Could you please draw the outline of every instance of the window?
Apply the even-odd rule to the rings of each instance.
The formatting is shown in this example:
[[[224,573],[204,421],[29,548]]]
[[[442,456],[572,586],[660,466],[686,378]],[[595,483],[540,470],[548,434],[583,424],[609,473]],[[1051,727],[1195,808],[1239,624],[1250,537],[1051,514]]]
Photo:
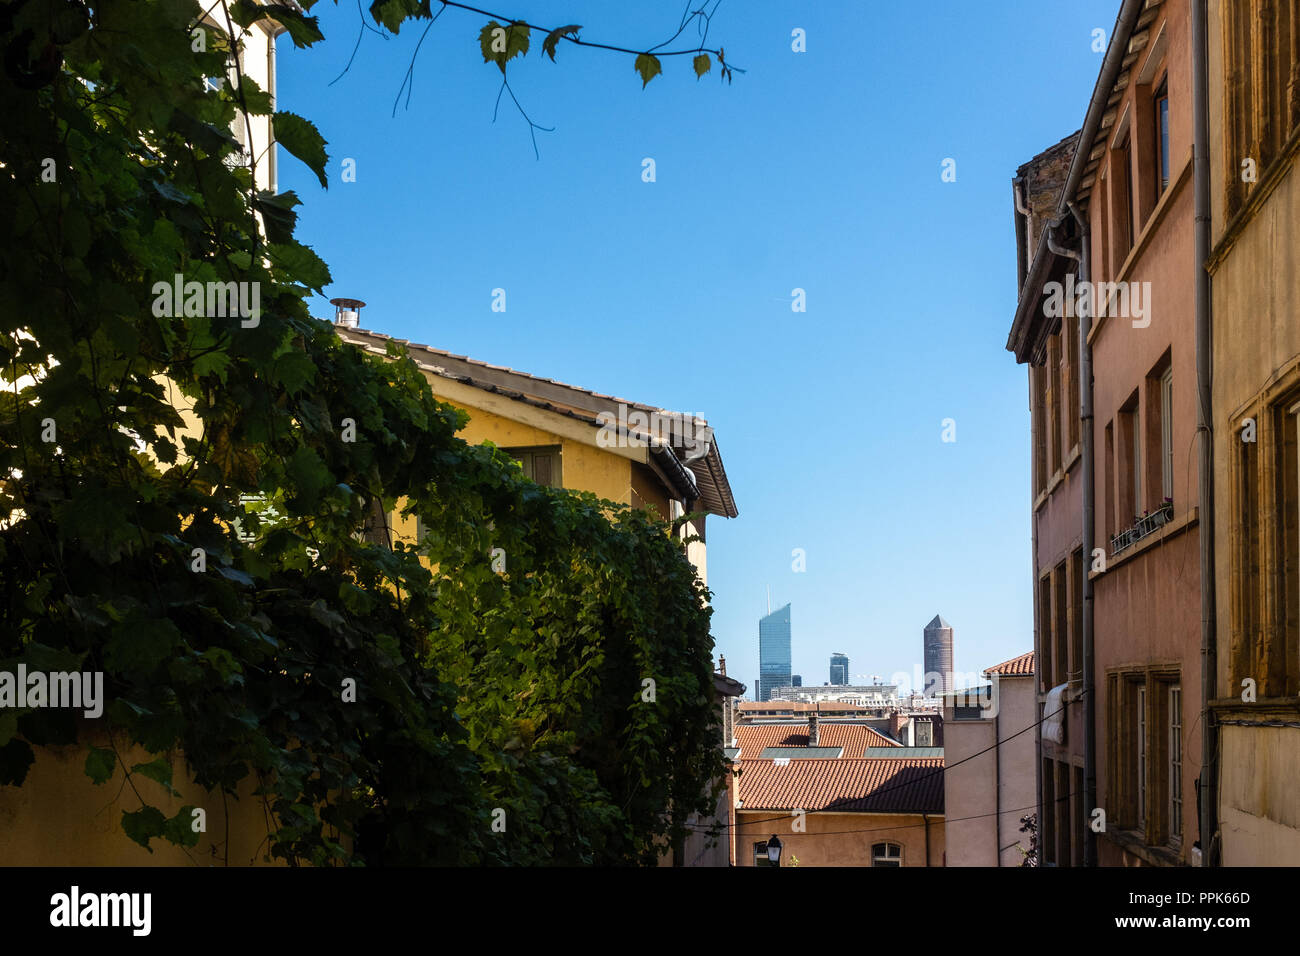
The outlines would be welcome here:
[[[1032,431],[1034,459],[1033,463],[1035,496],[1045,490],[1049,475],[1047,470],[1046,437],[1046,369],[1032,364],[1029,371],[1031,392],[1031,407]]]
[[[1117,524],[1116,489],[1116,470],[1114,436],[1115,425],[1112,421],[1107,423],[1104,430],[1105,492],[1105,503],[1103,509],[1106,540],[1113,540],[1120,528]]]
[[[1053,335],[1048,339],[1047,358],[1047,366],[1049,377],[1046,398],[1046,412],[1048,423],[1048,471],[1053,474],[1062,467],[1063,459],[1061,452],[1061,354],[1059,335]]]
[[[1057,861],[1056,848],[1056,801],[1054,761],[1046,758],[1042,762],[1042,769],[1041,773],[1043,813],[1041,815],[1040,845],[1043,862],[1049,865],[1055,865]]]
[[[1072,565],[1070,577],[1071,590],[1070,599],[1070,661],[1067,677],[1069,681],[1077,686],[1082,682],[1083,673],[1082,630],[1083,593],[1085,572],[1083,552],[1080,547],[1070,558]]]
[[[1183,821],[1182,789],[1183,781],[1182,699],[1178,670],[1170,665],[1159,665],[1125,673],[1112,673],[1108,679],[1112,730],[1108,743],[1109,758],[1115,762],[1108,795],[1114,823],[1121,828],[1137,831],[1146,845],[1180,846]]]
[[[1075,835],[1073,865],[1079,866],[1083,865],[1083,845],[1089,810],[1084,804],[1085,794],[1083,771],[1081,767],[1074,766],[1072,770],[1073,784],[1071,801],[1074,808],[1072,833]]]
[[[1110,205],[1112,219],[1111,238],[1113,246],[1110,264],[1110,275],[1115,276],[1120,274],[1124,262],[1134,243],[1134,223],[1133,200],[1131,185],[1131,153],[1129,135],[1125,130],[1118,145],[1111,150],[1109,167],[1111,196]]]
[[[1136,791],[1136,822],[1139,828],[1144,828],[1146,821],[1146,764],[1147,748],[1146,731],[1147,727],[1146,716],[1146,685],[1138,685],[1136,689],[1136,775],[1135,779]]]
[[[1168,689],[1169,740],[1168,744],[1169,762],[1169,839],[1171,843],[1180,843],[1183,823],[1181,782],[1182,776],[1182,738],[1181,689],[1179,685],[1173,683]]]
[[[902,852],[900,844],[890,843],[877,843],[872,846],[872,867],[901,867]]]
[[[1275,632],[1281,644],[1270,656],[1275,663],[1269,684],[1280,687],[1279,696],[1295,696],[1300,693],[1300,456],[1300,402],[1287,404],[1285,413],[1278,409],[1281,426],[1279,430],[1277,480],[1278,484],[1277,505],[1279,529],[1276,579],[1281,597],[1281,619]]]
[[[1133,445],[1132,454],[1131,497],[1133,514],[1135,519],[1140,506],[1142,491],[1141,471],[1142,459],[1142,443],[1139,425],[1139,418],[1136,408],[1132,414],[1132,423],[1131,428]]]
[[[1041,689],[1044,693],[1054,687],[1054,658],[1052,627],[1051,581],[1050,573],[1045,573],[1039,582],[1039,600],[1038,615],[1040,678]]]
[[[769,867],[774,865],[768,857],[767,853],[768,841],[761,841],[753,843],[754,861],[753,865],[757,867],[762,866]]]
[[[1154,96],[1154,110],[1156,125],[1155,138],[1158,193],[1162,194],[1168,187],[1170,176],[1169,137],[1169,126],[1167,80],[1164,80]]]
[[[1231,479],[1234,511],[1237,517],[1231,528],[1232,573],[1230,577],[1231,649],[1232,682],[1237,686],[1245,677],[1256,680],[1258,699],[1294,698],[1300,691],[1300,388],[1300,370],[1269,389],[1257,406],[1235,416],[1232,424],[1235,449]],[[1243,418],[1254,424],[1248,429],[1243,426]]]
[[[1166,369],[1160,380],[1161,466],[1161,479],[1162,495],[1165,500],[1173,500],[1173,442],[1172,369]]]
[[[1223,5],[1224,97],[1224,126],[1225,130],[1224,175],[1228,217],[1240,210],[1254,186],[1242,179],[1242,161],[1249,158],[1256,163],[1255,183],[1262,182],[1300,121],[1300,85],[1293,81],[1295,51],[1300,47],[1300,19],[1293,3],[1276,0],[1239,0]]]
[[[1053,667],[1052,687],[1067,683],[1069,662],[1067,657],[1068,639],[1069,604],[1068,600],[1066,562],[1062,561],[1052,572],[1053,608]]]
[[[1141,489],[1141,450],[1142,436],[1139,428],[1138,393],[1136,390],[1121,409],[1118,418],[1115,445],[1117,481],[1114,521],[1115,534],[1119,534],[1133,527],[1140,511]],[[1117,552],[1127,546],[1127,542],[1122,542],[1113,549]]]
[[[1158,513],[1174,496],[1174,415],[1172,399],[1172,385],[1171,350],[1166,350],[1160,361],[1152,368],[1146,379],[1144,406],[1145,463],[1143,469],[1145,496],[1140,499],[1138,512]],[[1162,524],[1164,520],[1149,522],[1141,531],[1145,534]]]
[[[387,548],[391,548],[388,516],[383,507],[382,502],[378,499],[372,499],[364,521],[361,533],[362,540],[369,544]]]
[[[1066,385],[1063,406],[1065,421],[1065,452],[1072,450],[1079,443],[1080,408],[1078,346],[1078,316],[1071,314],[1062,319],[1062,352],[1065,366],[1064,377]]]
[[[541,485],[553,487],[562,487],[561,470],[561,445],[526,448],[505,448],[506,453],[521,463],[525,476]]]
[[[1081,835],[1076,835],[1070,825],[1071,803],[1069,765],[1063,762],[1055,761],[1056,785],[1055,789],[1057,796],[1055,803],[1056,829],[1059,842],[1057,850],[1058,865],[1069,866],[1073,858],[1074,848]]]

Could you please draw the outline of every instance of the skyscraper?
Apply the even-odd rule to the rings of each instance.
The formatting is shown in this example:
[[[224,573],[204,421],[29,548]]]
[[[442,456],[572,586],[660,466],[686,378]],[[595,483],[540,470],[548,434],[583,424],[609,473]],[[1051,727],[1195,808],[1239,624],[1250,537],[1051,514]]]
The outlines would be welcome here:
[[[953,690],[953,629],[941,616],[937,615],[924,629],[923,652],[924,672],[922,692],[927,696],[935,696]]]
[[[791,607],[788,602],[785,606],[762,617],[759,622],[760,652],[760,685],[757,691],[757,701],[769,701],[772,688],[791,685]]]
[[[843,653],[836,652],[830,656],[829,684],[839,686],[848,684],[849,658]]]

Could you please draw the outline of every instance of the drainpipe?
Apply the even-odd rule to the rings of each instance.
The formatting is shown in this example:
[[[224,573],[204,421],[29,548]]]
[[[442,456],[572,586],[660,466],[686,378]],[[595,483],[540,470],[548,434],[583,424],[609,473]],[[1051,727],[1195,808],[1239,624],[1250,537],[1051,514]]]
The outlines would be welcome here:
[[[1199,454],[1199,536],[1201,570],[1202,744],[1202,776],[1199,797],[1199,834],[1202,866],[1214,865],[1211,856],[1212,840],[1217,829],[1217,774],[1215,766],[1215,730],[1209,705],[1216,695],[1217,661],[1214,526],[1212,379],[1211,294],[1210,277],[1206,267],[1210,249],[1210,220],[1211,216],[1209,151],[1207,17],[1206,0],[1192,0],[1194,155],[1194,187],[1196,288],[1195,292]]]
[[[1041,620],[1039,604],[1038,567],[1038,513],[1033,509],[1036,501],[1037,475],[1033,474],[1030,488],[1031,508],[1031,564],[1032,570],[1031,591],[1034,610],[1036,662],[1043,656],[1038,651],[1038,632],[1037,623]],[[1034,732],[1035,751],[1036,813],[1038,831],[1040,835],[1044,817],[1042,769],[1042,721],[1040,720]],[[1029,405],[1031,417],[1034,413],[1034,398],[1032,369],[1027,378],[1029,389]],[[1037,866],[1043,867],[1043,843],[1039,838],[1036,842]],[[1036,665],[1033,691],[1036,710],[1039,693],[1039,677]],[[1031,452],[1031,471],[1037,468],[1037,455]]]
[[[1077,352],[1080,358],[1080,388],[1082,507],[1081,551],[1083,560],[1082,629],[1082,690],[1084,702],[1084,805],[1089,815],[1098,804],[1096,794],[1096,716],[1093,582],[1089,574],[1094,546],[1095,524],[1095,463],[1094,454],[1092,353],[1088,339],[1091,327],[1091,298],[1079,317],[1079,340]],[[1080,229],[1081,251],[1079,270],[1081,282],[1091,282],[1090,231],[1088,222],[1071,198],[1068,207]],[[1084,832],[1084,866],[1097,866],[1097,845],[1095,832],[1088,825]]]
[[[1002,826],[1000,753],[1001,749],[1000,726],[1000,708],[994,710],[994,742],[993,753],[994,757],[995,827],[995,866],[1001,867],[1002,837]],[[995,675],[994,680],[997,681],[1001,679]]]
[[[1027,249],[1028,243],[1027,233],[1029,218],[1029,210],[1022,197],[1022,177],[1017,177],[1012,181],[1013,189],[1014,207],[1016,211],[1015,222],[1018,255],[1017,256],[1017,288],[1018,294],[1023,288],[1027,273],[1027,264],[1025,256],[1019,251]]]
[[[925,866],[930,867],[930,829],[928,815],[922,814],[925,830]]]

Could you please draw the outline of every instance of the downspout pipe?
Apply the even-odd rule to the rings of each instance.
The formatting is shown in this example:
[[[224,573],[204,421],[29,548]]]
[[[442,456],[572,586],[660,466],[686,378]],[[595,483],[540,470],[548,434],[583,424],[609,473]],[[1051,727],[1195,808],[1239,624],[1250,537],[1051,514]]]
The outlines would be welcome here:
[[[1025,256],[1022,250],[1026,249],[1028,239],[1027,234],[1029,214],[1029,210],[1022,197],[1023,180],[1020,176],[1012,180],[1015,213],[1015,223],[1017,258],[1017,296],[1023,292],[1028,268]]]
[[[1000,732],[1000,714],[999,709],[995,707],[993,716],[994,742],[993,752],[994,760],[995,831],[995,855],[994,866],[1001,867],[1002,839],[1002,801],[1000,756],[1002,742]],[[999,681],[1001,677],[994,675],[994,682]]]
[[[1095,476],[1092,354],[1089,339],[1091,327],[1091,296],[1079,316],[1077,353],[1079,357],[1082,509],[1081,548],[1084,565],[1082,572],[1082,688],[1084,707],[1084,805],[1088,814],[1098,806],[1096,790],[1096,692],[1094,626],[1094,598],[1093,583],[1089,574],[1095,543]],[[1081,232],[1079,278],[1082,283],[1091,282],[1090,231],[1088,222],[1072,198],[1067,205]],[[1097,866],[1096,833],[1088,825],[1083,833],[1084,867]]]
[[[1202,767],[1199,797],[1199,835],[1202,865],[1212,866],[1213,838],[1217,829],[1217,769],[1215,763],[1217,729],[1213,725],[1210,703],[1216,696],[1217,669],[1215,567],[1215,535],[1212,390],[1212,315],[1211,282],[1206,266],[1211,246],[1211,219],[1208,90],[1207,0],[1192,0],[1192,42],[1194,142],[1195,286],[1195,306],[1199,457],[1199,536],[1201,573],[1202,743]]]

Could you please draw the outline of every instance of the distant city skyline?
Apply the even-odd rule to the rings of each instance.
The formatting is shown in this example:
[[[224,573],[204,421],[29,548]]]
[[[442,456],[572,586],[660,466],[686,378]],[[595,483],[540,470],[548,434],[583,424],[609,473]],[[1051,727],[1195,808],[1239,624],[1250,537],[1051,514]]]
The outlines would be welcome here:
[[[791,603],[786,604],[759,619],[760,676],[755,700],[762,701],[767,700],[773,687],[790,685],[792,677],[792,640]]]

